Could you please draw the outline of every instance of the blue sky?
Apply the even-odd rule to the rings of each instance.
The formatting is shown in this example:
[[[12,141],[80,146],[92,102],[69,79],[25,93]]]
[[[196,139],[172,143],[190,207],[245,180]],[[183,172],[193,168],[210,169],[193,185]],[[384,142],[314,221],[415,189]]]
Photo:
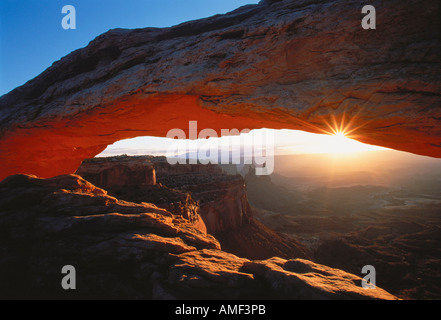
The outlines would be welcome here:
[[[53,63],[76,49],[84,47],[97,36],[111,29],[117,28],[169,27],[187,21],[206,17],[221,13],[225,13],[247,4],[258,3],[260,0],[0,0],[0,96],[23,84],[38,75]],[[73,5],[76,10],[76,30],[64,30],[60,24],[64,16],[61,12],[64,5]]]

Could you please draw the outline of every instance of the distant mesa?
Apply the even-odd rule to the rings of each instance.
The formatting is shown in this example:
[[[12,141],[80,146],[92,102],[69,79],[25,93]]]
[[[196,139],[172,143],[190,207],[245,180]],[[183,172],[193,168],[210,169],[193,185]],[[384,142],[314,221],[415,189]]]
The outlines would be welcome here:
[[[156,176],[153,163],[147,158],[134,158],[117,157],[113,158],[109,158],[101,161],[98,159],[86,159],[75,173],[96,185],[106,188],[129,186],[141,186],[156,185]]]

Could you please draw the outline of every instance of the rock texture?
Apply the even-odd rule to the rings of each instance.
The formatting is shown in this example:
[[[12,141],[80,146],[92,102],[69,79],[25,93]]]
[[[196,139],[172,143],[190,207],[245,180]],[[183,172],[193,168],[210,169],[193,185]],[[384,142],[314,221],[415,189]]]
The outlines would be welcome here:
[[[250,129],[263,127],[297,129],[314,132],[330,132],[331,128],[346,127],[353,137],[363,142],[441,158],[440,104],[441,84],[440,1],[411,0],[404,3],[398,0],[370,1],[377,11],[377,30],[364,30],[361,26],[361,4],[347,0],[286,0],[267,1],[242,7],[232,12],[163,29],[151,28],[131,30],[116,29],[99,36],[86,47],[73,52],[55,63],[39,76],[0,98],[0,179],[15,173],[27,173],[45,177],[75,172],[83,159],[93,157],[117,140],[139,136],[164,136],[172,128],[188,128],[188,120],[197,120],[200,128],[220,129],[225,128]]]
[[[252,213],[248,201],[244,179],[239,175],[225,175],[219,166],[210,164],[208,165],[197,164],[171,165],[166,162],[163,156],[160,161],[155,161],[155,168],[157,168],[157,180],[162,184],[175,189],[189,191],[192,196],[199,203],[201,216],[205,222],[208,231],[212,234],[221,234],[227,231],[239,229],[252,218]]]
[[[77,170],[77,174],[114,195],[128,201],[153,203],[159,206],[164,207],[176,214],[180,211],[184,217],[190,220],[195,216],[201,215],[209,233],[214,234],[239,228],[252,216],[248,203],[244,181],[241,176],[225,175],[221,168],[215,165],[190,164],[184,165],[171,165],[167,162],[165,157],[141,156],[117,156],[115,157],[86,159]]]
[[[360,277],[302,259],[286,259],[248,260],[222,251],[216,239],[199,231],[188,220],[152,205],[144,203],[139,204],[118,200],[75,174],[43,179],[28,175],[14,175],[0,182],[0,284],[0,298],[5,299],[17,298],[90,299],[245,299],[254,298],[275,299],[397,299],[382,289],[361,289]],[[76,290],[62,290],[61,281],[64,276],[61,272],[63,265],[73,265],[76,271]]]
[[[286,258],[309,258],[308,250],[293,239],[272,231],[254,219],[248,200],[245,182],[241,175],[227,175],[219,165],[185,164],[171,165],[167,162],[165,157],[141,156],[124,156],[88,159],[83,162],[76,173],[86,179],[96,182],[97,186],[105,189],[111,195],[124,200],[138,203],[143,202],[152,203],[186,219],[195,227],[216,237],[225,251],[247,258],[258,259],[263,259],[275,256]],[[123,175],[119,181],[118,176],[114,176],[116,184],[109,184],[107,180],[103,180],[103,173],[112,172],[125,173],[131,167],[131,176],[136,177],[131,180]],[[136,184],[147,169],[152,168],[157,181],[156,185]],[[120,181],[127,181],[126,186]]]

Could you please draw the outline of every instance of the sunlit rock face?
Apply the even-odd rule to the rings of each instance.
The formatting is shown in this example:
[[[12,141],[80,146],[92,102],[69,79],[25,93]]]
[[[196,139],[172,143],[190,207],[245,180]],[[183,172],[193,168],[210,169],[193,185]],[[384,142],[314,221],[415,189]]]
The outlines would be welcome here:
[[[441,157],[441,112],[439,107],[441,91],[440,7],[438,1],[410,0],[370,1],[377,11],[377,29],[365,31],[361,26],[361,6],[357,1],[341,0],[286,0],[282,1],[264,1],[259,4],[245,6],[227,14],[189,22],[170,28],[151,28],[131,30],[116,29],[99,36],[86,47],[73,52],[55,63],[39,76],[0,98],[0,179],[12,174],[23,173],[46,177],[75,172],[83,159],[93,157],[117,140],[139,136],[165,136],[171,128],[187,129],[189,120],[198,121],[198,128],[226,129],[281,128],[320,132],[341,125],[351,131],[352,137],[363,142],[430,156]]]

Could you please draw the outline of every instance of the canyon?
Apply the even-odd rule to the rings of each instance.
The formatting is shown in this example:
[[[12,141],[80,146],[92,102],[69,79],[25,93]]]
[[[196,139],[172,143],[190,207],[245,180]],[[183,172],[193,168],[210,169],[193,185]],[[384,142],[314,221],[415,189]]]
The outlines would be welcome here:
[[[390,150],[381,150],[371,154],[344,156],[339,159],[328,155],[282,155],[275,158],[276,172],[270,176],[260,177],[244,173],[249,202],[255,218],[276,232],[290,235],[306,249],[310,260],[352,273],[358,273],[364,265],[375,265],[377,276],[377,285],[403,299],[441,299],[441,275],[439,267],[441,263],[441,210],[441,160],[413,155]],[[368,164],[358,161],[363,158]]]

